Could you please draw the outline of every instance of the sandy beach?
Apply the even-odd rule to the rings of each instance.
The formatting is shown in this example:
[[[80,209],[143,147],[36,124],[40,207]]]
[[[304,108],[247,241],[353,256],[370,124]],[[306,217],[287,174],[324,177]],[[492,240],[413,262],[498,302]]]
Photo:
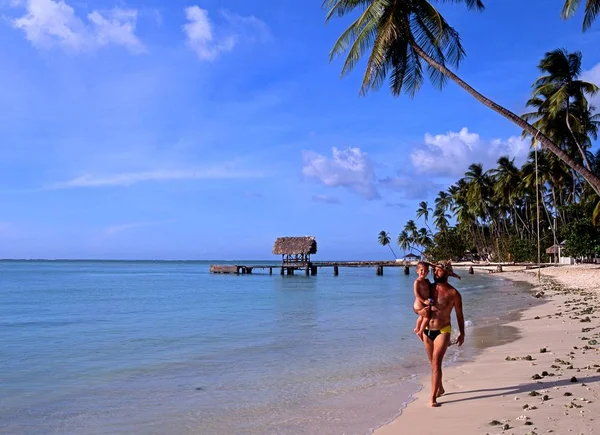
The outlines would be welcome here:
[[[587,434],[600,433],[600,321],[598,317],[600,289],[600,265],[584,265],[545,268],[541,270],[541,283],[538,283],[537,270],[501,273],[502,277],[514,280],[527,281],[536,285],[536,292],[543,292],[542,298],[546,303],[528,308],[521,314],[521,318],[504,326],[518,331],[519,338],[515,341],[486,349],[471,362],[444,368],[444,385],[447,393],[439,399],[441,408],[429,408],[430,376],[424,376],[421,381],[424,387],[396,420],[376,430],[374,435],[465,434]],[[467,330],[466,340],[474,339]],[[488,273],[480,270],[475,273]]]

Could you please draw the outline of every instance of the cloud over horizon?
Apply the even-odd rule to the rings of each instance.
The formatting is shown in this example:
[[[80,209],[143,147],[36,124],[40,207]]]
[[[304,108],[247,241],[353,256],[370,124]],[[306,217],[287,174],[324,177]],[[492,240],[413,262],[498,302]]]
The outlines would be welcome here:
[[[264,174],[258,171],[240,171],[234,170],[225,166],[218,167],[194,170],[189,169],[181,170],[163,170],[106,174],[87,174],[65,181],[48,184],[45,188],[49,190],[59,189],[112,186],[130,186],[138,183],[156,181],[154,182],[184,180],[203,180],[254,178],[260,177]]]
[[[411,162],[417,173],[443,177],[461,177],[472,163],[481,163],[487,169],[495,166],[499,157],[506,155],[515,159],[517,166],[526,160],[530,147],[530,140],[513,136],[506,139],[483,140],[479,134],[469,132],[468,128],[464,127],[458,132],[451,131],[445,134],[433,135],[426,132],[424,142],[425,146],[414,150],[411,154]]]

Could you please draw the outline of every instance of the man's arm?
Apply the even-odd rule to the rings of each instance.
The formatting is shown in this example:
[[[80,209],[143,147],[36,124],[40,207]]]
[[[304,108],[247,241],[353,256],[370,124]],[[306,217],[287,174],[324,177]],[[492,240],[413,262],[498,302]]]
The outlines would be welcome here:
[[[462,298],[459,292],[457,290],[454,305],[455,307],[457,320],[459,328],[459,336],[456,343],[460,346],[463,344],[465,337],[465,333],[464,331],[465,327],[464,322],[464,318],[462,306]]]

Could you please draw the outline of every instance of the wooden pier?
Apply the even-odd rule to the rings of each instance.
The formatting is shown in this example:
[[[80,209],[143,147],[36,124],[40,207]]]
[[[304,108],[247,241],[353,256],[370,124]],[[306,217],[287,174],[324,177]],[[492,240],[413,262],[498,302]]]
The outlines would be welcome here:
[[[288,263],[263,265],[259,264],[246,264],[210,265],[210,273],[221,274],[236,274],[241,275],[248,274],[252,274],[254,269],[258,269],[266,272],[268,270],[269,275],[272,275],[274,270],[281,275],[294,275],[296,272],[303,273],[307,276],[314,276],[318,274],[318,270],[322,268],[333,268],[333,275],[338,277],[340,268],[375,268],[376,276],[383,276],[384,268],[389,267],[400,267],[404,268],[404,273],[408,275],[411,272],[409,268],[412,264],[402,262],[388,261],[325,261],[321,262],[300,263],[298,262]]]

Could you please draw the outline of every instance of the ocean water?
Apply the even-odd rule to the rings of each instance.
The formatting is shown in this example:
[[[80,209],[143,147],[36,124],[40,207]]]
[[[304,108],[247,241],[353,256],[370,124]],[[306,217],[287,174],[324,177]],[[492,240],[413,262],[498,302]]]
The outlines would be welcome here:
[[[404,276],[401,269],[386,268],[384,277],[375,276],[375,269],[340,268],[340,276],[334,278],[332,269],[321,269],[316,277],[256,274],[240,276],[208,274],[209,262],[0,261],[0,432],[14,434],[291,434],[364,434],[396,417],[418,388],[417,375],[428,371],[422,344],[414,334],[412,283],[416,275]],[[481,336],[470,332],[485,327],[502,340],[501,322],[531,302],[530,290],[505,280],[464,273],[462,281],[452,281],[462,293],[469,329],[465,347],[449,349],[448,362],[467,358],[483,345]]]

